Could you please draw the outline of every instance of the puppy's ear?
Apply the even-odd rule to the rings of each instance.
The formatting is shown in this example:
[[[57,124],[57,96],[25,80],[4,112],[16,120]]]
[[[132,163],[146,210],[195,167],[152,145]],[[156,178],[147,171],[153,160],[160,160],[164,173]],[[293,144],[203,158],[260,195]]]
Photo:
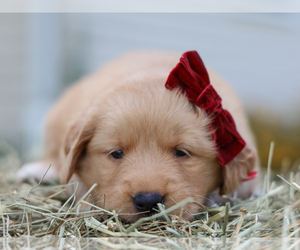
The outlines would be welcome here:
[[[229,194],[236,190],[236,188],[240,185],[243,180],[247,179],[249,173],[255,169],[256,169],[257,161],[257,154],[255,149],[250,146],[246,145],[244,149],[228,164],[222,168],[223,179],[223,183],[220,189],[220,195],[227,194]]]
[[[65,143],[64,152],[66,158],[64,164],[60,173],[60,184],[67,184],[75,170],[78,166],[79,162],[85,155],[87,146],[93,136],[95,127],[95,121],[91,120],[83,125],[78,125],[78,123],[71,126],[69,130],[65,139]]]

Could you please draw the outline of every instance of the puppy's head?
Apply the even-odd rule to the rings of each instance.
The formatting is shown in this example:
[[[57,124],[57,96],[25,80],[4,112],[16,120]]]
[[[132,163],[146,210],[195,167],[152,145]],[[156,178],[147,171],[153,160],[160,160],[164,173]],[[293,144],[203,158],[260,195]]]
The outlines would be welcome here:
[[[163,203],[167,208],[189,197],[193,197],[196,202],[203,204],[208,193],[219,187],[222,193],[227,193],[233,190],[247,172],[243,167],[239,167],[239,162],[245,158],[234,160],[236,165],[221,167],[216,156],[215,145],[211,138],[210,125],[210,120],[205,113],[188,101],[183,95],[176,91],[171,91],[159,86],[150,86],[144,85],[115,91],[113,95],[104,103],[100,106],[96,105],[82,124],[71,128],[68,136],[65,151],[67,158],[61,177],[63,183],[68,182],[73,173],[76,173],[84,184],[89,187],[95,183],[99,184],[94,193],[95,197],[99,197],[98,205],[117,211],[127,220],[134,221],[140,217],[154,213],[158,203]],[[197,205],[188,205],[184,217],[191,220],[193,213],[197,212]],[[238,176],[231,177],[231,172]],[[105,203],[103,198],[105,193]]]

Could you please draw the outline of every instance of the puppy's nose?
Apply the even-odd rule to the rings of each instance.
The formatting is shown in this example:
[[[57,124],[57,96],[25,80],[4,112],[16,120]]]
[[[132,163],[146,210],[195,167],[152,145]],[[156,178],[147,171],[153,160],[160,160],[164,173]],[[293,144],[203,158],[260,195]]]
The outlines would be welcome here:
[[[156,212],[152,210],[154,209],[158,209],[157,203],[163,203],[163,198],[160,194],[156,193],[137,193],[133,200],[134,205],[138,210],[140,212],[144,212],[148,211],[150,215],[151,214]]]

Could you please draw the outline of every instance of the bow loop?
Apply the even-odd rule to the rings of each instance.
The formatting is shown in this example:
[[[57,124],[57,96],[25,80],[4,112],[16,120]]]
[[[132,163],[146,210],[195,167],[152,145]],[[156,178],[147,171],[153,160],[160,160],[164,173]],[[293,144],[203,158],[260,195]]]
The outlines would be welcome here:
[[[202,92],[198,97],[194,103],[199,107],[204,110],[205,110],[208,115],[211,116],[215,117],[221,113],[222,111],[222,103],[221,105],[222,100],[215,90],[212,85],[208,85]]]
[[[166,83],[165,86],[171,90],[178,87],[185,93],[190,101],[195,102],[199,96],[203,91],[204,88],[209,85],[209,79],[206,68],[204,72],[203,69],[204,65],[200,57],[196,51],[196,54],[192,54],[186,53],[180,58],[180,63],[178,63],[176,67],[172,70]],[[198,66],[201,65],[201,67]]]
[[[246,144],[237,131],[234,121],[230,113],[222,108],[222,99],[210,83],[208,73],[199,55],[196,51],[190,51],[183,54],[180,61],[170,73],[166,82],[165,87],[172,90],[175,88],[179,88],[184,92],[188,99],[203,110],[212,118],[211,125],[211,129],[213,133],[213,137],[215,144],[218,159],[221,165],[224,166],[233,160],[240,152],[244,148]]]

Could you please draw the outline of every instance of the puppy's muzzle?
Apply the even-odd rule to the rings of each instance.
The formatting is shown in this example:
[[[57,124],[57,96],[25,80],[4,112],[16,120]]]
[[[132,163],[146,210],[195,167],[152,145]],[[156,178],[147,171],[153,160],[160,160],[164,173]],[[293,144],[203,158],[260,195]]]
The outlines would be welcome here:
[[[157,212],[158,210],[158,203],[164,203],[164,197],[162,196],[158,193],[139,193],[137,194],[136,194],[133,200],[133,203],[136,208],[139,212],[145,212],[145,215],[148,216],[153,214]]]

